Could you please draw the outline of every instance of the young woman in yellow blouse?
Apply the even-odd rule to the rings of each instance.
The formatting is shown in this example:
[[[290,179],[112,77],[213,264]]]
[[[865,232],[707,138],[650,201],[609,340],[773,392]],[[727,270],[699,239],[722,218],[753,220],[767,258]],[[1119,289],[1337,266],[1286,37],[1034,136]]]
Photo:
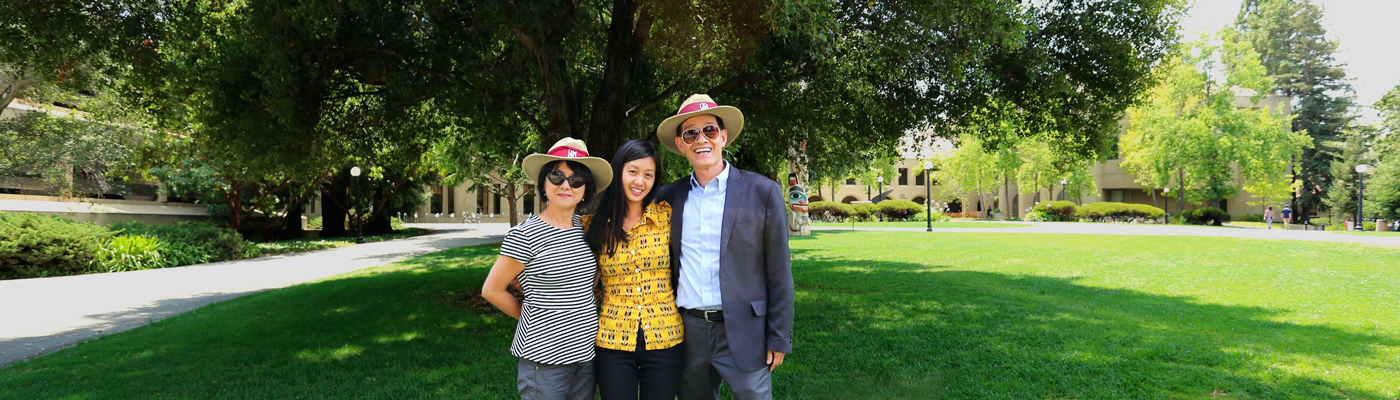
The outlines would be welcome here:
[[[684,358],[680,344],[683,338],[682,321],[675,304],[676,289],[672,286],[670,262],[671,207],[666,203],[653,203],[657,178],[661,173],[661,161],[656,147],[651,142],[639,139],[627,142],[617,150],[612,160],[613,184],[604,192],[597,214],[585,217],[586,238],[598,261],[603,293],[596,344],[595,373],[601,398],[605,400],[626,399],[675,399]]]

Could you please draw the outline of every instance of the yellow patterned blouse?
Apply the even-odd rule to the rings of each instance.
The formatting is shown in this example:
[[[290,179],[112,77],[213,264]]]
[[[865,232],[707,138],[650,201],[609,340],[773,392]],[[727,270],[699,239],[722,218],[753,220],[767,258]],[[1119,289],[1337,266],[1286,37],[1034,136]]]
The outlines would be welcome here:
[[[666,349],[681,343],[683,338],[682,321],[675,305],[675,291],[671,284],[670,254],[671,208],[666,201],[650,205],[645,209],[642,220],[627,233],[627,242],[618,245],[613,255],[602,254],[599,258],[603,296],[596,346],[614,350],[635,351],[637,344],[635,335],[640,329],[646,332],[646,350]],[[584,216],[583,226],[588,227],[592,216]]]

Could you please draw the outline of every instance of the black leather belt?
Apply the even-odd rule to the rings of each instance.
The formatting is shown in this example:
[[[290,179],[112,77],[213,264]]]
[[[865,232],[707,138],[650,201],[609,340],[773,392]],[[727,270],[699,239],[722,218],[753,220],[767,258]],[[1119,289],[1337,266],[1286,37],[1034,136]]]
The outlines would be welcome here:
[[[708,322],[722,322],[724,319],[722,310],[711,310],[685,309],[685,312],[698,317],[704,318]]]

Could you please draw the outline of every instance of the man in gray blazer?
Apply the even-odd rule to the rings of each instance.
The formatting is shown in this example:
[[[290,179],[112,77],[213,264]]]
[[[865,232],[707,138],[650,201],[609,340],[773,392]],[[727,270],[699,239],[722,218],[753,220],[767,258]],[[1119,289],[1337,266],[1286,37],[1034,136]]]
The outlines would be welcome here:
[[[772,399],[771,373],[791,351],[794,292],[790,264],[784,190],[774,181],[756,173],[731,167],[722,157],[723,148],[742,131],[744,118],[737,108],[718,105],[706,95],[695,95],[686,100],[676,115],[663,122],[657,129],[658,140],[669,149],[686,157],[693,171],[691,176],[661,188],[656,199],[672,205],[671,256],[678,306],[683,317],[685,356],[679,400],[718,399],[721,381],[729,383],[735,399]]]

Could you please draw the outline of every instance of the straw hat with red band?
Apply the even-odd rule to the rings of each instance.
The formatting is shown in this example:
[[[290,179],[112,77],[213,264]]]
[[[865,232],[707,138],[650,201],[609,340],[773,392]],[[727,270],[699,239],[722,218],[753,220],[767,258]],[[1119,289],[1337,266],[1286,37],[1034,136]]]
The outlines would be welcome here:
[[[677,127],[686,120],[696,115],[711,114],[722,120],[725,129],[728,133],[728,142],[732,143],[742,130],[744,123],[744,116],[737,108],[730,106],[722,106],[717,104],[708,96],[704,94],[695,94],[686,100],[679,109],[677,114],[664,120],[657,128],[656,135],[661,144],[675,153],[681,154],[674,139],[677,135]]]
[[[596,193],[601,193],[610,183],[613,177],[612,169],[609,163],[601,158],[590,156],[583,141],[571,138],[564,138],[555,143],[548,152],[543,154],[537,153],[527,156],[522,163],[523,170],[530,179],[536,179],[544,165],[550,162],[559,160],[574,161],[582,164],[589,169],[593,177]]]

